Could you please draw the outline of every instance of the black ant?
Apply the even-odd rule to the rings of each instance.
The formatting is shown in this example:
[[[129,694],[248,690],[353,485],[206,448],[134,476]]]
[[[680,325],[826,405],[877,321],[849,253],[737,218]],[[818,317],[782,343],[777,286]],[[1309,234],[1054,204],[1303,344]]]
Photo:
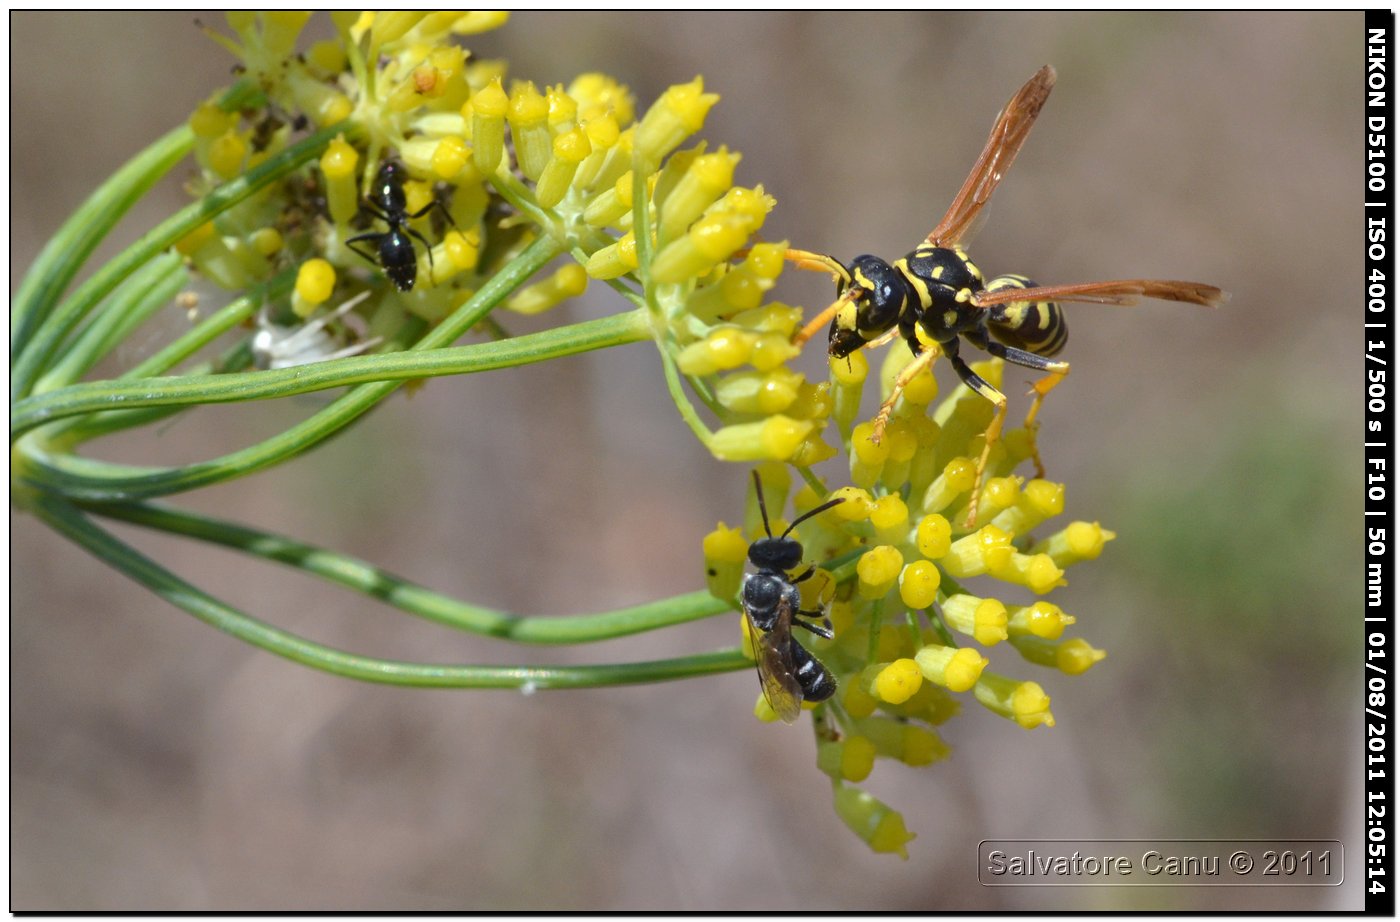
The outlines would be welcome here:
[[[399,291],[408,292],[413,288],[417,274],[417,253],[412,239],[416,239],[427,248],[430,270],[433,266],[432,246],[420,233],[408,226],[407,221],[421,217],[436,206],[451,225],[456,226],[443,203],[436,198],[417,212],[409,214],[403,184],[406,177],[405,167],[393,161],[386,161],[377,172],[372,190],[365,198],[365,209],[389,226],[387,232],[370,232],[347,239],[346,246],[381,268]],[[374,248],[374,252],[369,252],[354,245],[362,240]]]

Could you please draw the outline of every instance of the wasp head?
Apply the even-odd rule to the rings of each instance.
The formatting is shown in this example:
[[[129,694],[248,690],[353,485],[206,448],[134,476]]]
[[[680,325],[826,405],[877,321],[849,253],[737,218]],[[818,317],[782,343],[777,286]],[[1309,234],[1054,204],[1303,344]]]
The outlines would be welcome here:
[[[843,287],[838,308],[829,333],[828,355],[840,358],[847,356],[895,326],[912,295],[907,282],[897,269],[878,257],[865,254],[853,260],[849,269],[850,281]]]

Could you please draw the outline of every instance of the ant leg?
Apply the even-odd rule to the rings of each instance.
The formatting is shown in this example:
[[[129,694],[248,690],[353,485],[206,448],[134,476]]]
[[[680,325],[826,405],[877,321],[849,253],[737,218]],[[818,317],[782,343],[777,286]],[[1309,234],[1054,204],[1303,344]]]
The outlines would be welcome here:
[[[416,219],[421,217],[428,213],[432,208],[437,207],[448,223],[455,229],[457,228],[455,221],[442,201],[434,198],[430,203],[415,213],[407,215],[407,219]]]
[[[363,198],[360,203],[362,210],[369,212],[372,216],[383,222],[392,229],[397,224],[402,222],[396,222],[386,213],[373,204],[368,198]]]
[[[401,227],[411,236],[423,244],[427,253],[429,265],[429,281],[434,285],[436,284],[434,259],[433,254],[433,246],[423,235],[406,224],[402,224]]]
[[[427,214],[436,207],[446,221],[454,230],[458,229],[454,219],[442,201],[434,197],[429,203],[416,212],[405,215],[404,220],[400,225],[405,231],[424,244],[428,254],[429,266],[429,279],[436,285],[434,259],[432,251],[432,245],[418,232],[407,225],[406,221],[417,219]]]
[[[936,346],[932,346],[917,353],[915,358],[896,377],[890,394],[882,404],[872,422],[872,433],[869,440],[878,445],[894,408],[903,391],[914,378],[929,368],[931,364],[943,351]]]
[[[390,235],[386,233],[369,232],[347,239],[345,245],[374,265],[381,268],[377,252],[367,252],[354,245],[359,242],[368,241],[377,250],[382,241]]]
[[[1069,366],[1067,362],[1050,360],[1042,356],[1002,344],[990,339],[980,345],[991,354],[1025,367],[1050,373],[1032,385],[1032,391],[1035,395],[1024,425],[1031,435],[1030,442],[1031,457],[1036,469],[1036,476],[1043,479],[1045,470],[1039,454],[1035,436],[1038,428],[1036,417],[1045,398],[1068,374]]]

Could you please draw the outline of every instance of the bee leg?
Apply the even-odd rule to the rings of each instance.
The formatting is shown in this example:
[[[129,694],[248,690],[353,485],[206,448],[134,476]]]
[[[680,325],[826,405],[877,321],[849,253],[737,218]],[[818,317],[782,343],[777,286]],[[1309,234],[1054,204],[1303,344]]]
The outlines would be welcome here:
[[[949,361],[963,383],[994,404],[995,414],[984,435],[984,446],[976,468],[975,480],[971,491],[968,515],[965,524],[968,529],[975,528],[981,487],[992,448],[999,439],[1007,411],[1007,397],[974,372],[956,352],[955,348],[946,347]]]
[[[903,391],[912,380],[928,368],[931,364],[943,351],[936,346],[916,351],[916,356],[899,374],[894,381],[890,394],[882,404],[876,415],[872,420],[872,432],[869,440],[878,445],[894,408]]]
[[[798,576],[791,579],[788,581],[794,584],[805,581],[814,575],[816,571],[816,566],[809,566],[808,569]]]
[[[1035,435],[1038,428],[1036,417],[1045,396],[1068,375],[1069,364],[1062,361],[1054,361],[1042,356],[988,339],[978,344],[991,354],[1022,366],[1049,373],[1047,377],[1041,379],[1032,386],[1032,391],[1035,395],[1024,424],[1031,434],[1030,445],[1032,459],[1036,469],[1036,476],[1044,478],[1045,472],[1036,443]]]
[[[801,610],[796,613],[811,619],[821,618],[821,624],[814,623],[797,618],[793,619],[792,624],[803,628],[816,635],[825,639],[830,639],[834,636],[829,619],[820,610],[810,611]]]

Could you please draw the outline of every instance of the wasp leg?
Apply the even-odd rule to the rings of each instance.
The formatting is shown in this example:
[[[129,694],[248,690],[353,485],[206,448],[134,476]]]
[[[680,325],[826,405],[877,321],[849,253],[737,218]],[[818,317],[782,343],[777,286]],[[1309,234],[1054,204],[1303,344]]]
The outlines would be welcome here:
[[[965,524],[968,529],[975,528],[980,491],[992,448],[999,439],[1007,411],[1007,397],[972,370],[956,351],[956,340],[945,346],[951,365],[963,383],[994,404],[996,409],[993,418],[984,435],[984,446],[976,467],[975,479],[970,496],[970,506]]]
[[[793,263],[796,268],[806,271],[829,272],[836,283],[848,282],[850,278],[849,273],[844,265],[832,257],[812,252],[792,249],[787,249],[784,253],[784,260]]]
[[[793,344],[801,346],[828,325],[844,305],[860,296],[864,289],[854,288],[848,288],[846,292],[841,295],[830,305],[818,314],[795,335],[792,340]]]
[[[1048,372],[1048,376],[1036,382],[1031,388],[1035,396],[1024,424],[1031,435],[1030,442],[1031,456],[1036,469],[1036,476],[1042,479],[1046,474],[1039,454],[1035,436],[1038,426],[1035,420],[1045,396],[1068,375],[1069,366],[1067,362],[1050,360],[1042,356],[988,339],[978,344],[991,354],[1007,361],[1037,370]]]
[[[1067,362],[1065,371],[1051,374],[1037,381],[1032,385],[1033,401],[1024,424],[1030,435],[1031,458],[1035,466],[1037,478],[1045,478],[1045,470],[1038,449],[1036,436],[1039,426],[1036,417],[1045,398],[1051,390],[1064,380],[1068,372]]]
[[[885,345],[902,335],[900,330],[896,328],[885,333],[866,344],[867,348],[878,348]]]
[[[831,639],[834,635],[828,619],[821,610],[809,611],[803,610],[795,613],[813,619],[820,617],[823,621],[819,624],[812,623],[797,618],[793,619],[792,624],[803,628],[816,635],[825,639]]]
[[[903,391],[912,380],[928,368],[931,364],[943,351],[936,346],[921,349],[916,356],[899,374],[894,381],[890,394],[882,404],[872,422],[872,432],[869,440],[878,445],[882,438],[884,430]]]

